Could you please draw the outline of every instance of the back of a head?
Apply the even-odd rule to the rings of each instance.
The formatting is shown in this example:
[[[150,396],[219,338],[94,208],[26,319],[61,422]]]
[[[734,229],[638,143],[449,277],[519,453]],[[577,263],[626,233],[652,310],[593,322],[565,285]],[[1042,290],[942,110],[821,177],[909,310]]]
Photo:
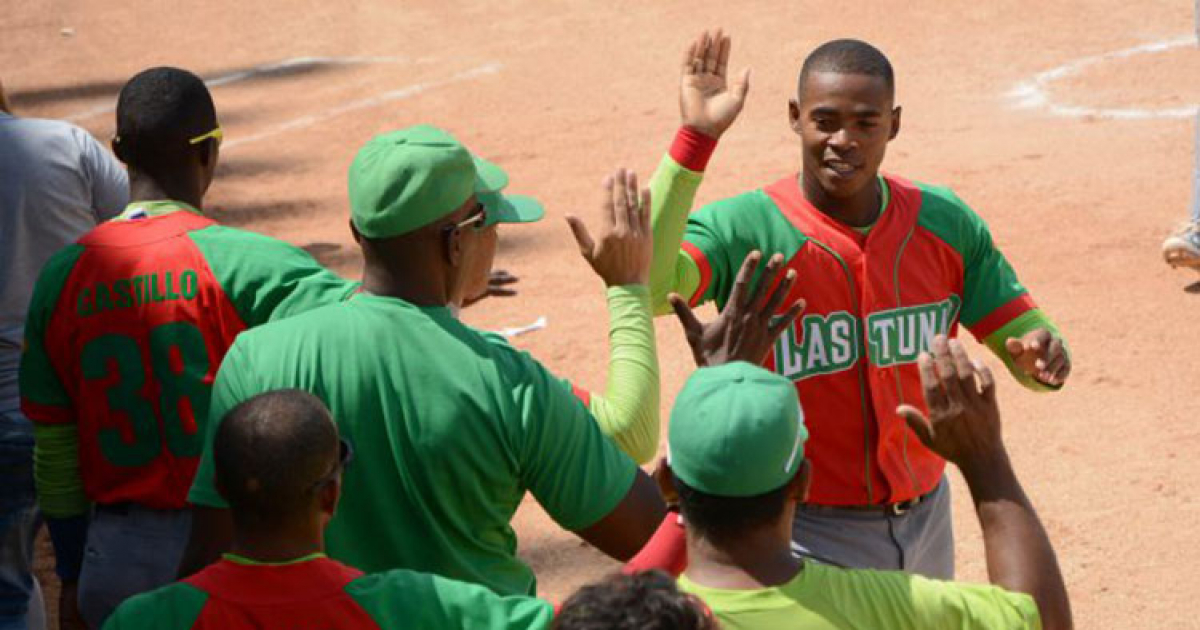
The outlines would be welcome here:
[[[208,89],[199,77],[185,70],[169,67],[157,67],[142,71],[129,80],[121,90],[117,106],[117,155],[130,166],[153,175],[160,175],[185,164],[189,155],[198,149],[188,141],[209,132],[217,126],[215,107]]]
[[[798,94],[802,99],[804,87],[809,74],[817,73],[857,74],[878,77],[884,80],[890,92],[894,94],[895,84],[894,73],[891,63],[879,49],[867,42],[855,39],[837,39],[825,43],[813,50],[804,61],[798,80]]]
[[[565,602],[555,617],[551,628],[555,630],[709,630],[719,627],[700,600],[679,590],[673,578],[660,571],[649,571],[634,575],[614,575],[600,582],[582,587]]]
[[[217,486],[229,503],[236,525],[261,531],[281,527],[314,509],[313,484],[329,473],[338,460],[339,442],[337,430],[328,410],[320,400],[308,393],[298,390],[279,390],[258,395],[234,407],[221,422],[214,440],[213,455]]]

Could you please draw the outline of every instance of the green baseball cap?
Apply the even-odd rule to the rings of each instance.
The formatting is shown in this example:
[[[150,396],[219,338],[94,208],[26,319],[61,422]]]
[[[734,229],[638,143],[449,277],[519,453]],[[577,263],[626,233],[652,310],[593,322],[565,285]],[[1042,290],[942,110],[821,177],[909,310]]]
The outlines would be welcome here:
[[[778,374],[745,362],[735,362],[713,367],[701,368],[692,374],[676,398],[671,414],[668,436],[668,459],[675,476],[691,488],[709,494],[727,497],[750,497],[776,490],[793,479],[804,457],[804,444],[808,436],[794,384]]]
[[[472,194],[494,194],[497,210],[488,205],[488,223],[536,221],[544,212],[535,200],[504,203],[505,197],[499,193],[508,183],[508,176],[495,164],[473,155],[449,133],[430,125],[418,125],[377,136],[359,150],[349,169],[348,183],[352,222],[360,233],[369,238],[386,238],[402,235],[427,225],[459,208]]]

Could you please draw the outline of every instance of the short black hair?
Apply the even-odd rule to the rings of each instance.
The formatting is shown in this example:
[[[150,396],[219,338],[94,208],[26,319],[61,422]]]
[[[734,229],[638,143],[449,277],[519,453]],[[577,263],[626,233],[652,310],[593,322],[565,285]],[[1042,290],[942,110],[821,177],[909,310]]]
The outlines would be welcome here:
[[[880,50],[867,42],[855,39],[837,39],[825,43],[813,50],[804,61],[798,80],[797,95],[801,95],[809,74],[816,72],[829,72],[841,74],[859,74],[883,78],[889,91],[894,94],[895,86],[894,72],[891,63]]]
[[[327,408],[318,398],[301,390],[278,390],[257,395],[236,406],[225,415],[214,438],[213,455],[217,486],[229,504],[236,525],[258,531],[270,531],[285,525],[311,508],[315,484],[332,470],[338,461],[339,449],[338,432]]]
[[[748,533],[777,521],[784,512],[790,483],[762,494],[746,497],[730,497],[711,494],[694,489],[675,476],[675,485],[679,495],[681,511],[689,529],[702,538],[718,543],[735,540]]]
[[[631,575],[615,574],[599,582],[584,586],[570,596],[555,616],[551,626],[552,630],[715,630],[718,626],[703,603],[695,596],[681,592],[673,578],[662,571],[653,570]]]
[[[119,94],[117,106],[117,136],[118,156],[129,165],[152,175],[161,177],[167,170],[180,167],[201,146],[189,144],[189,139],[208,133],[217,126],[217,117],[212,97],[202,79],[187,70],[170,67],[155,67],[140,72],[126,83]]]

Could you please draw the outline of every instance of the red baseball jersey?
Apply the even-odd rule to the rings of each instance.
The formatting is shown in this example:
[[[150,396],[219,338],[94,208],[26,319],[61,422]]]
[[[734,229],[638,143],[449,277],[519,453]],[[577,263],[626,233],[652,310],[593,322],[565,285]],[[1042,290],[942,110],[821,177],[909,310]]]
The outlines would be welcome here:
[[[251,326],[345,297],[354,286],[324,269],[303,251],[277,240],[221,226],[184,204],[150,204],[152,214],[133,205],[116,220],[103,224],[51,258],[38,280],[31,305],[21,372],[22,411],[35,423],[77,425],[79,474],[88,500],[103,504],[131,502],[158,509],[183,508],[203,446],[212,383],[224,355],[239,332]]]

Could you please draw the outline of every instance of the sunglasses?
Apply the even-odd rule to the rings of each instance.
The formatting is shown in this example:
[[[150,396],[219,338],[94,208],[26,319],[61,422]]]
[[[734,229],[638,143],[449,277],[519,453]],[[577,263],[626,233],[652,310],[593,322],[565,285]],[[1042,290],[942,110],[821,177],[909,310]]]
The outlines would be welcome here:
[[[339,437],[339,459],[329,472],[311,484],[309,490],[310,492],[314,492],[335,481],[353,459],[354,455],[352,445],[346,440]]]
[[[188,141],[190,145],[195,145],[209,139],[214,139],[219,146],[222,141],[224,136],[222,127],[219,125],[208,133],[191,138]]]

